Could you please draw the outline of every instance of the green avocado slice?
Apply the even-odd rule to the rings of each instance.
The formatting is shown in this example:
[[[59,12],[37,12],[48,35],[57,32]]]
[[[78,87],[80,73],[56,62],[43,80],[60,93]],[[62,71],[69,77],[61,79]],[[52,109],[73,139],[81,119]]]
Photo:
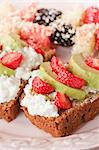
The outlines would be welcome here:
[[[0,43],[4,44],[3,45],[3,49],[5,50],[9,50],[10,49],[15,51],[26,46],[25,42],[21,40],[17,34],[11,33],[9,33],[5,35],[4,36],[0,35]]]
[[[14,70],[13,70],[9,68],[8,68],[0,63],[0,77],[1,75],[5,75],[9,76],[14,75]]]
[[[50,62],[47,62],[43,63],[40,67],[40,76],[45,80],[51,85],[55,88],[55,90],[60,92],[64,94],[66,94],[73,99],[81,100],[85,99],[86,94],[85,91],[73,88],[70,87],[63,84],[58,81],[57,82],[56,76],[52,71],[50,66]]]
[[[73,74],[74,74],[82,78],[87,81],[89,87],[90,86],[91,88],[98,89],[99,89],[99,71],[90,67],[87,65],[86,64],[84,60],[84,56],[83,58],[82,54],[74,54],[76,55],[72,55],[71,60],[70,58],[69,68]]]

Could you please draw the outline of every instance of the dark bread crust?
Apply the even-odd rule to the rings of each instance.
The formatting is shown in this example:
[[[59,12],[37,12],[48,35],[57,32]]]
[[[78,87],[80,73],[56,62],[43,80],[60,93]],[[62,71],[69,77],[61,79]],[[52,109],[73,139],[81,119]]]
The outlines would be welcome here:
[[[33,124],[40,128],[56,137],[60,137],[69,135],[73,133],[73,131],[74,131],[83,123],[93,119],[98,113],[99,115],[99,95],[98,95],[93,102],[89,101],[78,105],[76,105],[72,108],[63,112],[60,116],[55,118],[51,117],[52,118],[42,117],[37,115],[35,116],[31,116],[28,112],[26,107],[22,107],[23,112],[24,110],[25,115],[31,122]],[[24,93],[20,98],[20,102],[21,102],[24,96]]]
[[[44,60],[45,62],[51,60],[52,57],[56,55],[56,49],[52,48],[54,49],[50,49],[47,51],[45,51],[44,58]]]
[[[28,81],[24,81],[22,80],[20,85],[19,90],[16,97],[14,98],[16,99],[11,100],[11,101],[0,104],[0,119],[4,119],[8,122],[9,122],[15,119],[19,113],[20,111],[20,106],[18,101],[20,96],[22,93],[25,86],[27,82]]]

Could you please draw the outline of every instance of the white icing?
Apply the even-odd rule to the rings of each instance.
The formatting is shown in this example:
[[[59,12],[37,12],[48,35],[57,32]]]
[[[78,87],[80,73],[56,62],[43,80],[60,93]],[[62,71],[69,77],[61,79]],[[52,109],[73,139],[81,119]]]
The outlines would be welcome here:
[[[17,93],[19,89],[20,84],[20,80],[14,77],[1,76],[0,79],[0,103],[9,102],[9,101],[14,99],[17,95]]]

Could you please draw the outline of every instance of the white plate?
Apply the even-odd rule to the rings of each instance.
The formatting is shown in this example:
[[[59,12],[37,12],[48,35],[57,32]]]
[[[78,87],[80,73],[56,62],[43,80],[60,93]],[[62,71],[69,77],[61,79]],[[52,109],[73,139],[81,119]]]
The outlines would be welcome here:
[[[54,138],[50,135],[37,128],[30,123],[24,116],[22,112],[15,120],[10,123],[5,122],[4,120],[0,120],[0,150],[91,150],[91,149],[95,150],[99,150],[99,116],[97,116],[94,120],[90,121],[82,126],[82,128],[78,129],[73,135],[66,137],[58,138]],[[65,48],[57,51],[57,55],[65,61],[66,58],[69,57],[70,53],[70,50]],[[26,0],[25,1],[21,0],[22,1],[17,0],[15,1],[18,6],[20,6],[25,2],[31,2]],[[62,2],[61,5],[61,7],[59,4],[53,3],[55,4],[50,3],[49,5],[55,6],[62,8],[63,6]],[[71,4],[66,4],[65,2],[66,6],[68,6]],[[42,5],[47,5],[48,6],[48,4],[44,4]]]

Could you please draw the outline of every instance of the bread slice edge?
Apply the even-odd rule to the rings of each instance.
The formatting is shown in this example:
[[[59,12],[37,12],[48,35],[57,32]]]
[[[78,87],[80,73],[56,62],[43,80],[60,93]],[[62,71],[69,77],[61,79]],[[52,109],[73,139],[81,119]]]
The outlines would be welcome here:
[[[72,108],[63,112],[59,117],[50,117],[50,118],[37,115],[33,116],[31,116],[28,112],[27,108],[25,107],[21,107],[21,108],[24,112],[25,116],[29,119],[31,123],[41,129],[42,129],[47,132],[51,134],[52,136],[57,137],[61,137],[70,135],[76,130],[84,123],[93,119],[98,113],[99,115],[99,95],[97,95],[95,99],[93,101],[87,100],[87,101],[80,104],[76,105]],[[20,98],[20,104],[24,97],[24,93],[23,93]]]
[[[3,119],[7,121],[8,122],[9,122],[15,119],[18,115],[20,111],[19,98],[21,95],[25,86],[27,83],[27,81],[21,80],[21,81],[20,85],[19,90],[16,96],[13,100],[11,100],[8,102],[7,102],[0,104],[0,119]]]

